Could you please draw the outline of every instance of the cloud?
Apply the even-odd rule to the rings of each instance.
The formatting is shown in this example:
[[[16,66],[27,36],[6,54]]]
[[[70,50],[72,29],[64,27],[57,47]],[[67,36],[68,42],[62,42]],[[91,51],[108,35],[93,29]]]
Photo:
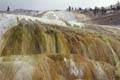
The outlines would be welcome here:
[[[1,10],[5,10],[8,5],[12,8],[10,9],[16,9],[20,8],[29,9],[41,10],[54,9],[63,9],[63,10],[65,9],[70,5],[74,7],[85,7],[83,8],[87,7],[102,6],[107,6],[113,4],[114,4],[118,1],[120,1],[120,0],[0,0],[0,8]]]

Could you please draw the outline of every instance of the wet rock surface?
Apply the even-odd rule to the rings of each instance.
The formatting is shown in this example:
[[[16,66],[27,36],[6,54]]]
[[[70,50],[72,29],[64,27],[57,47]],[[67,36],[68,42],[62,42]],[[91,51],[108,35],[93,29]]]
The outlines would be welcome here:
[[[2,35],[0,43],[0,80],[119,80],[120,68],[119,60],[120,58],[120,52],[119,48],[120,44],[120,29],[111,27],[96,25],[91,25],[85,24],[83,28],[75,27],[67,26],[67,27],[55,25],[53,24],[47,24],[43,23],[38,20],[31,20],[21,19],[20,21],[19,19],[17,25],[10,28]]]

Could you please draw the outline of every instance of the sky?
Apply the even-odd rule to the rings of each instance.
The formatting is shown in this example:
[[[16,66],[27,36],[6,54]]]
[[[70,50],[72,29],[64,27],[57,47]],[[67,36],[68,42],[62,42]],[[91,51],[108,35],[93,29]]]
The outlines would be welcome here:
[[[37,10],[49,10],[53,9],[52,10],[56,9],[60,10],[64,10],[69,6],[78,7],[87,8],[91,7],[92,8],[96,6],[100,7],[103,6],[109,6],[109,5],[117,3],[119,1],[120,1],[120,0],[4,0],[0,0],[0,10],[6,10],[7,6],[9,5],[12,10],[17,9],[22,9]]]

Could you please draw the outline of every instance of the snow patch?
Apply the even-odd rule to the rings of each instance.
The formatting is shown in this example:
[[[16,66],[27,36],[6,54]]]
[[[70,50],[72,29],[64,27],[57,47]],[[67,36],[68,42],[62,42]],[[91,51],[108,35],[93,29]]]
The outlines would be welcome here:
[[[31,16],[20,15],[6,14],[0,14],[0,37],[3,33],[4,35],[4,31],[5,32],[10,28],[17,25],[18,24],[18,20],[16,19],[22,20],[22,19],[36,21],[37,20],[43,23],[49,24],[53,24],[62,26],[66,26],[66,24],[62,21],[56,20],[54,19],[52,20],[44,18],[31,17]]]
[[[49,11],[45,13],[44,13],[42,17],[42,18],[51,19],[60,20],[71,21],[75,21],[76,22],[77,21],[73,13],[72,12],[62,11]]]
[[[76,19],[75,18],[74,14],[72,12],[60,11],[49,11],[45,13],[44,13],[42,17],[40,17],[46,19],[50,20],[54,20],[59,21],[63,24],[64,24],[65,27],[65,23],[66,21],[69,25],[70,24],[71,27],[78,27],[79,28],[84,27],[84,24],[82,23],[78,23]],[[47,20],[47,22],[48,22],[48,21]],[[61,25],[61,24],[60,23],[60,25]]]
[[[46,12],[45,16],[41,17],[43,18],[35,17],[28,16],[22,15],[9,14],[1,13],[0,16],[0,36],[2,36],[8,29],[17,25],[18,23],[18,19],[19,21],[23,19],[30,21],[31,20],[32,21],[36,21],[36,20],[42,23],[56,25],[66,27],[79,27],[80,28],[84,26],[84,24],[75,22],[76,21],[68,21],[65,22],[64,20],[60,19],[60,15],[61,16],[65,19],[68,20],[66,19],[71,20],[73,20],[73,17],[72,17],[69,19],[67,18],[71,16],[71,13],[63,12],[53,12],[51,11],[47,13]],[[67,22],[68,24],[65,23]],[[68,14],[70,15],[67,15]],[[68,25],[69,24],[71,25]]]
[[[82,78],[83,76],[83,72],[80,66],[76,65],[76,64],[73,59],[68,59],[64,58],[64,60],[66,64],[69,68],[70,69],[70,73],[79,78]]]
[[[76,23],[77,20],[72,12],[62,11],[55,11],[55,13],[60,19],[68,21],[75,21]]]
[[[12,27],[13,26],[17,25],[17,19],[15,18],[18,18],[13,15],[0,14],[0,36],[5,32],[9,29],[8,28]]]
[[[79,23],[74,21],[69,21],[67,22],[71,25],[69,26],[80,28],[85,27],[85,24],[84,23],[80,23],[79,21]]]
[[[42,18],[54,20],[60,20],[59,17],[54,13],[56,12],[50,11],[46,13],[40,18]]]
[[[106,75],[103,69],[101,64],[97,62],[93,62],[94,67],[96,70],[97,75],[99,79],[100,80],[108,80],[105,78],[108,78],[104,75]]]
[[[15,75],[14,78],[14,80],[32,80],[32,76],[34,72],[33,73],[34,69],[34,68],[30,63],[22,61],[17,61],[16,63],[16,60],[13,64],[13,69],[14,67],[13,71]]]
[[[75,74],[73,75],[78,76],[79,72],[79,70],[76,65],[74,61],[71,59],[70,60],[70,70],[71,74]]]

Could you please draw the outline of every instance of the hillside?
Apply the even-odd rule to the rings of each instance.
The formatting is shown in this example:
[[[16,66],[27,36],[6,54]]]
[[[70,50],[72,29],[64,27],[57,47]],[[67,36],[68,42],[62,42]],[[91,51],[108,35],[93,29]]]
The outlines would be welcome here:
[[[118,13],[113,13],[109,15],[98,18],[92,20],[93,23],[96,23],[106,25],[120,25],[120,21],[119,23],[120,17],[120,12],[116,12]]]
[[[120,72],[120,60],[119,62],[120,56],[120,52],[119,48],[120,44],[120,28],[116,28],[111,26],[105,26],[81,23],[79,23],[73,20],[73,17],[72,18],[73,21],[70,21],[71,18],[69,19],[65,17],[63,19],[59,18],[62,17],[53,13],[55,12],[48,12],[48,13],[39,18],[40,17],[33,17],[21,15],[5,14],[0,14],[0,34],[1,32],[0,39],[0,80],[119,80]],[[71,14],[67,13],[64,14],[69,14],[71,17]],[[60,14],[61,15],[64,13]]]
[[[100,15],[100,13],[97,14],[99,15],[94,15],[94,14],[90,12],[86,13],[82,13],[75,11],[63,11],[55,10],[51,11],[53,10],[49,11],[40,11],[30,10],[20,9],[16,9],[16,10],[8,12],[4,11],[0,11],[0,13],[4,13],[2,14],[6,13],[8,14],[23,15],[32,16],[41,18],[57,20],[67,21],[74,22],[74,23],[77,22],[81,23],[82,21],[82,23],[93,24],[106,25],[119,26],[120,24],[119,19],[120,21],[120,17],[119,14],[120,16],[120,11],[119,11],[108,13],[104,15]]]
[[[91,23],[89,24],[93,23],[92,24],[107,25],[112,25],[119,26],[120,24],[119,19],[120,21],[120,12],[118,11],[119,12],[114,12],[109,14],[103,15],[97,15],[99,16],[95,15],[87,14],[83,14],[83,16],[86,16],[84,17],[83,17],[82,21],[80,17],[79,19],[79,15],[81,18],[81,14],[78,14],[77,12],[77,18],[78,20],[86,23]],[[84,20],[83,21],[83,19],[84,19]]]

